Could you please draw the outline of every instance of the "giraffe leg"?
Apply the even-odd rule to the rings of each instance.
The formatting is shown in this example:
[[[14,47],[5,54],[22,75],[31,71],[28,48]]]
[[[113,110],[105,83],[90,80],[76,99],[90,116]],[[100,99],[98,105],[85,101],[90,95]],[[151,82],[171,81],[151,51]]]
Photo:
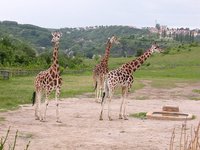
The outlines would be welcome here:
[[[38,104],[39,106],[38,102],[39,104],[38,94],[40,93],[36,92],[36,98],[35,111],[35,120],[39,120],[38,109]]]
[[[108,104],[108,117],[110,121],[112,121],[110,109],[111,97],[109,97]]]
[[[55,97],[56,103],[56,122],[61,123],[61,121],[59,115],[59,101],[60,89],[56,89]]]
[[[43,119],[42,114],[41,101],[41,91],[39,91],[37,95],[38,101],[38,106],[39,116],[39,120],[42,121]]]
[[[125,94],[124,103],[124,113],[123,111],[124,120],[128,120],[126,112],[127,100],[128,88],[126,88],[125,91],[124,96]]]
[[[125,92],[125,87],[122,87],[122,95],[120,108],[119,119],[123,119],[122,114],[122,110],[124,103],[125,98],[124,100]]]
[[[99,102],[102,96],[102,87],[100,87],[99,90],[99,99],[98,97],[99,101],[98,99]]]
[[[106,100],[106,96],[105,98],[106,94],[107,93],[103,92],[101,105],[101,109],[100,116],[99,120],[103,120],[103,113],[104,107]]]
[[[110,91],[109,95],[108,106],[108,117],[111,122],[112,120],[111,115],[110,106],[112,98],[112,94],[114,94]]]
[[[99,100],[99,84],[97,83],[96,96],[96,100],[94,101],[98,102]]]
[[[46,92],[45,95],[45,109],[44,114],[43,121],[46,121],[46,114],[48,105],[49,101],[48,103],[48,97],[49,93]]]
[[[101,77],[99,81],[99,95],[98,100],[100,103],[101,96],[102,98],[103,90],[103,85],[104,81],[102,77]]]

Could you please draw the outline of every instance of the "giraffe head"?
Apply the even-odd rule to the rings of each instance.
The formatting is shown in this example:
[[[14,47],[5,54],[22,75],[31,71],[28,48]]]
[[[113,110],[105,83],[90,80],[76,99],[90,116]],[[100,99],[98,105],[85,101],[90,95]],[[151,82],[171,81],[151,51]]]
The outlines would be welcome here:
[[[119,44],[120,43],[117,37],[113,35],[111,38],[108,38],[108,42],[112,43],[110,44],[116,43],[114,44]]]
[[[158,46],[160,45],[156,44],[156,43],[157,42],[153,43],[150,49],[150,51],[154,53],[155,52],[159,53],[164,51]]]
[[[51,42],[56,45],[59,44],[59,41],[62,35],[62,33],[60,32],[53,32],[52,34],[53,38],[52,38]]]

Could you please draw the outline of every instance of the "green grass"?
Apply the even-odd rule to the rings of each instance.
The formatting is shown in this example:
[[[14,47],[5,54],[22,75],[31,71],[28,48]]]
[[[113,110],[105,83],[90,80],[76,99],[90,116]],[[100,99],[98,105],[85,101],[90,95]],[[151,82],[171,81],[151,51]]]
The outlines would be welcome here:
[[[194,93],[196,93],[200,94],[200,89],[196,89],[192,90]]]
[[[162,78],[173,78],[192,79],[199,79],[200,77],[200,60],[199,62],[200,56],[200,48],[191,48],[193,49],[189,52],[185,52],[185,51],[174,54],[165,55],[161,54],[155,55],[147,60],[146,64],[148,63],[151,65],[147,66],[144,64],[139,70],[135,72],[136,77],[143,77]]]
[[[5,117],[0,117],[0,123],[6,120]]]
[[[147,112],[138,112],[140,113],[135,113],[128,115],[131,117],[142,119],[146,119],[146,116]]]
[[[23,104],[28,103],[31,101],[31,98],[33,90],[33,78],[29,77],[18,77],[16,78],[10,78],[10,80],[0,80],[0,91],[1,95],[0,96],[0,100],[1,104],[0,105],[0,109],[1,111],[9,109],[11,110],[17,108],[19,104]]]
[[[150,58],[143,64],[141,68],[134,73],[134,83],[132,89],[132,91],[143,88],[145,86],[139,80],[147,79],[152,81],[151,86],[158,88],[173,88],[177,86],[176,83],[187,83],[199,81],[200,77],[200,47],[191,47],[189,51],[181,51],[177,53],[165,55],[159,54],[154,55]],[[0,111],[10,110],[18,108],[19,104],[31,103],[32,92],[34,91],[34,82],[35,76],[28,76],[26,77],[12,77],[8,80],[0,80]],[[74,73],[62,75],[63,80],[63,84],[61,94],[61,98],[70,97],[74,97],[86,93],[94,93],[93,89],[94,89],[92,78],[92,70],[97,62],[93,60],[87,59],[83,61],[88,65],[86,72],[80,73]],[[120,66],[124,63],[129,62],[135,58],[110,58],[109,63],[109,68],[112,69],[118,68]],[[118,90],[117,92],[118,94],[122,91]],[[141,97],[141,99],[145,99],[145,97]],[[51,98],[54,97],[52,93]],[[193,92],[199,92],[198,90]]]
[[[93,92],[94,89],[92,77],[91,75],[65,75],[61,77],[63,78],[63,83],[61,97],[73,97],[77,95],[82,95],[80,94],[86,93]]]
[[[0,80],[0,94],[1,92],[0,99],[0,111],[4,111],[8,109],[10,110],[15,109],[21,104],[31,103],[32,94],[34,90],[34,82],[35,76],[30,76],[26,77],[14,77],[9,80]],[[62,87],[61,98],[64,97],[72,97],[88,92],[92,92],[94,88],[93,85],[92,76],[78,75],[63,75],[62,77],[63,79],[63,83]],[[55,95],[51,94],[50,98],[53,98],[54,96]]]

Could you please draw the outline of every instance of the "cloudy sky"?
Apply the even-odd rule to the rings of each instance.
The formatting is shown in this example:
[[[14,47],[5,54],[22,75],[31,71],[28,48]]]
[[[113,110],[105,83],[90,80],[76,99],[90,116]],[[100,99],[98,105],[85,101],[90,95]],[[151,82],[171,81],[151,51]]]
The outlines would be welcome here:
[[[22,24],[31,24],[36,25],[42,27],[52,28],[75,27],[80,27],[100,25],[126,25],[140,27],[155,26],[156,22],[162,25],[166,25],[169,27],[179,27],[200,28],[200,0],[0,0],[0,21],[9,20],[16,21]]]

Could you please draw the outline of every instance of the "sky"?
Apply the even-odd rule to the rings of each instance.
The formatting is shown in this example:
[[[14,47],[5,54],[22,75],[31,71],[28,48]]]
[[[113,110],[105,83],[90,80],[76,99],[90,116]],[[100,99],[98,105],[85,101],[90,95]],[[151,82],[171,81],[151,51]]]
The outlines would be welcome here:
[[[42,27],[49,28],[53,28],[76,27],[80,27],[106,25],[125,25],[137,27],[139,28],[144,27],[154,27],[157,22],[161,25],[166,25],[171,28],[188,27],[192,29],[196,28],[200,28],[200,0],[53,0],[0,0],[0,21],[4,21],[7,20],[12,21],[16,21],[21,24],[31,24]]]

